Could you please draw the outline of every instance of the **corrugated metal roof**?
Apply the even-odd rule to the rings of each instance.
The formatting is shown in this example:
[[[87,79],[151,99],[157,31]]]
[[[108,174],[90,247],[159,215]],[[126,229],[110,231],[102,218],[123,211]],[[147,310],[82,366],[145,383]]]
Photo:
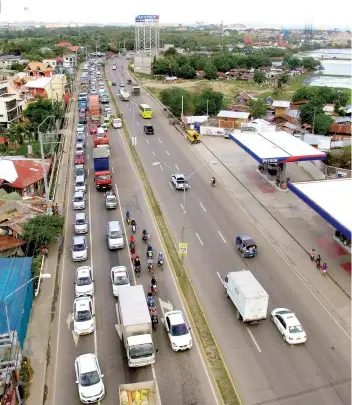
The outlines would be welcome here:
[[[289,108],[291,103],[290,101],[280,100],[276,100],[274,101],[273,101],[272,105],[273,107],[284,108]]]
[[[10,330],[16,330],[18,334],[20,343],[22,348],[25,338],[31,310],[33,298],[33,283],[29,282],[26,286],[25,284],[32,278],[31,274],[32,258],[27,257],[25,258],[14,258],[4,259],[0,258],[0,334],[8,332],[5,310],[5,298],[6,298],[10,326]],[[10,296],[18,287],[20,289]]]
[[[246,112],[231,111],[221,110],[217,116],[219,118],[225,118],[242,119],[248,119],[250,113]]]

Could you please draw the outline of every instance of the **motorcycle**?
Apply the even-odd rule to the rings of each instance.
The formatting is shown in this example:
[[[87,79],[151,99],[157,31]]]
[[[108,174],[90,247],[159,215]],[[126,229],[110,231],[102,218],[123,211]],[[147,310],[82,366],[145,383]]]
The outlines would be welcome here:
[[[158,322],[158,318],[156,314],[152,314],[151,317],[151,319],[153,330],[157,330],[156,329]]]
[[[142,239],[146,244],[149,238],[149,234],[148,233],[146,234],[142,234]]]
[[[211,182],[212,187],[216,187],[216,182],[217,181],[213,180]]]
[[[130,247],[131,252],[134,248],[135,250],[135,242],[134,241],[130,241],[129,245]]]
[[[153,251],[152,250],[148,250],[146,253],[148,259],[152,259],[153,257]]]
[[[130,224],[131,219],[130,216],[126,216],[126,219],[125,217],[127,224]]]
[[[156,295],[158,291],[157,286],[156,284],[151,284],[150,287],[152,292],[154,296]]]
[[[142,266],[138,265],[136,266],[135,267],[135,272],[138,279],[141,271],[141,267]]]
[[[155,307],[154,301],[152,297],[148,297],[147,300],[147,305],[149,309],[150,310]]]
[[[164,261],[165,260],[162,259],[158,260],[158,266],[162,268],[163,268],[163,265]]]
[[[154,268],[153,270],[154,263],[152,259],[149,259],[147,262],[147,269],[150,275],[153,275],[153,272]]]
[[[133,224],[131,226],[132,233],[135,234],[136,232],[136,226],[137,225]]]

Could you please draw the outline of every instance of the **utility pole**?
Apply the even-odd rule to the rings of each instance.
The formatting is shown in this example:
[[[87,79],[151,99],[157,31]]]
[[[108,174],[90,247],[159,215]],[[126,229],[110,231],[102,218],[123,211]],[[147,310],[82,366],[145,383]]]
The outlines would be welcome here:
[[[183,116],[184,106],[184,99],[182,95],[181,102],[181,120]]]
[[[316,107],[314,108],[313,121],[312,134],[314,134],[315,127],[315,123],[316,111]]]
[[[206,115],[209,116],[209,100],[206,100],[207,104],[207,110]]]

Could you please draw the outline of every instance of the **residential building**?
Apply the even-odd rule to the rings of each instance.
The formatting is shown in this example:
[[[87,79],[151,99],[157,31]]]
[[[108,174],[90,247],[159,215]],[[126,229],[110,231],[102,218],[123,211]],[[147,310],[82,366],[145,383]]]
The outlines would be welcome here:
[[[232,129],[240,129],[242,124],[249,122],[250,117],[250,113],[249,112],[245,112],[231,111],[221,110],[217,116],[218,120],[218,123],[220,128]]]
[[[250,100],[254,99],[253,98],[248,92],[244,91],[235,96],[235,103],[244,106],[248,106]]]
[[[0,126],[7,126],[14,122],[18,122],[20,117],[22,113],[22,102],[18,98],[18,94],[12,94],[8,93],[8,88],[6,83],[0,85]]]
[[[12,64],[17,63],[26,63],[27,61],[23,59],[22,58],[21,56],[11,55],[1,55],[0,58],[0,68],[4,69],[11,68]]]
[[[334,123],[330,128],[330,134],[343,135],[352,135],[352,127],[350,123],[338,124]]]
[[[41,159],[29,159],[24,157],[20,157],[0,157],[1,170],[0,173],[0,181],[2,181],[2,187],[8,192],[16,191],[19,195],[23,196],[42,195],[44,191],[44,179],[42,163]],[[45,160],[46,172],[49,173],[51,166],[51,160]]]
[[[23,87],[27,92],[33,96],[40,96],[49,99],[53,99],[60,102],[63,100],[67,83],[67,79],[66,75],[62,74],[58,74],[51,77],[44,77],[29,81]]]
[[[71,44],[65,41],[63,41],[58,43],[54,46],[58,47],[69,48],[67,47],[71,46]]]
[[[76,54],[68,54],[70,55],[65,55],[63,58],[63,67],[70,70],[74,69],[77,63],[77,58]]]
[[[323,111],[326,115],[330,116],[334,116],[339,114],[336,114],[334,110],[335,108],[335,104],[325,104],[323,107]]]
[[[28,76],[33,77],[51,77],[53,74],[54,70],[55,69],[50,66],[50,64],[37,61],[32,61],[34,62],[29,62],[25,70],[26,70]]]
[[[275,100],[274,102],[273,100],[272,106],[274,109],[275,113],[275,117],[279,117],[285,115],[287,115],[288,110],[290,107],[291,103],[290,101],[280,100]]]
[[[43,63],[50,65],[50,66],[55,69],[64,67],[63,66],[63,59],[62,57],[59,57],[55,58],[43,59]]]

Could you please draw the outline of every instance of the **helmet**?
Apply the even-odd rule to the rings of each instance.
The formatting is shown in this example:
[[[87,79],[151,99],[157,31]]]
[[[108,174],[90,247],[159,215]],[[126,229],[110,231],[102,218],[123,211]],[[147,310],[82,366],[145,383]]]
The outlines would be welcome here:
[[[162,252],[160,252],[159,255],[162,256]]]

